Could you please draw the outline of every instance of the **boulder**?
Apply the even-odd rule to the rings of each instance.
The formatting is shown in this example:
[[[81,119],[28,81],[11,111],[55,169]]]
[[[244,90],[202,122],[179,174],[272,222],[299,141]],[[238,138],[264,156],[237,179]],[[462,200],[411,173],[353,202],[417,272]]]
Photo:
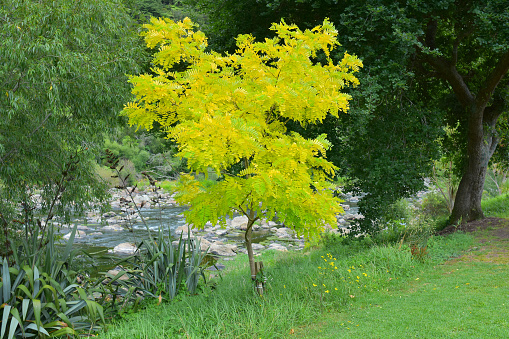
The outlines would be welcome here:
[[[220,230],[216,230],[215,233],[216,235],[220,236],[224,236],[229,233],[228,232],[228,231],[224,229],[218,229]]]
[[[85,231],[77,230],[75,234],[75,239],[84,238],[86,235]],[[72,232],[65,234],[62,239],[69,240]]]
[[[109,225],[102,227],[101,231],[122,231],[125,229],[119,224],[112,224],[114,225]]]
[[[276,236],[278,236],[280,238],[290,238],[294,231],[289,228],[283,227],[282,228],[278,228],[276,231]]]
[[[115,268],[117,269],[112,269],[107,272],[109,274],[114,277],[122,271],[122,270]],[[117,280],[122,280],[124,281],[129,279],[128,275],[125,273]]]
[[[135,244],[131,243],[122,243],[114,247],[113,252],[113,253],[120,254],[135,254],[138,250],[138,249]]]
[[[192,231],[193,225],[186,224],[186,225],[179,226],[175,229],[175,233],[178,237],[179,236],[182,234],[185,236],[187,236],[189,231],[191,231],[190,235],[192,236]]]
[[[267,250],[275,250],[284,252],[288,251],[286,247],[280,244],[276,243],[271,243],[267,248]]]
[[[231,244],[224,244],[213,243],[210,247],[208,253],[209,253],[220,256],[235,256],[237,251],[237,245]]]
[[[231,227],[234,228],[242,230],[246,230],[247,228],[248,220],[247,216],[240,216],[233,218],[231,221]]]
[[[253,243],[255,244],[252,244],[252,249],[255,250],[261,250],[265,249],[265,246],[262,245],[257,243]]]
[[[107,219],[110,218],[115,217],[116,215],[116,213],[112,211],[108,212],[107,212],[102,215],[102,217]]]

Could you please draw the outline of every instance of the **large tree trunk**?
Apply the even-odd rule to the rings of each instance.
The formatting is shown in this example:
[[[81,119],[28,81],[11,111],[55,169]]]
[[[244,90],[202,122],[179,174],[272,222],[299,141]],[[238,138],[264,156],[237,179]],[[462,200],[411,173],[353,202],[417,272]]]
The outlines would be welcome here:
[[[452,213],[449,222],[453,224],[484,218],[481,205],[481,201],[488,164],[495,150],[499,140],[495,131],[495,127],[499,114],[495,108],[486,109],[484,105],[480,105],[473,104],[471,110],[468,124],[467,157],[466,167],[459,185]]]

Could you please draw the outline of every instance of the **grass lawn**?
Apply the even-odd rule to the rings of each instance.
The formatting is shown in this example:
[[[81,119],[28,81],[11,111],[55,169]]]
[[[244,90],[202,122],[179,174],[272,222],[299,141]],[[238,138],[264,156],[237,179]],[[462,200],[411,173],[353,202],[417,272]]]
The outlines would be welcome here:
[[[428,242],[428,256],[424,263],[412,258],[409,248],[404,245],[372,245],[369,240],[348,242],[342,240],[305,253],[264,252],[259,258],[264,262],[269,279],[269,288],[263,298],[256,296],[250,282],[246,256],[238,256],[235,261],[225,262],[229,270],[213,290],[194,296],[181,295],[176,300],[158,305],[151,305],[140,312],[128,315],[111,326],[107,332],[100,334],[101,338],[395,338],[409,337],[430,338],[509,338],[509,219],[487,219],[476,227],[484,230],[474,232],[474,236],[460,232],[430,238]]]
[[[494,226],[488,226],[483,230],[474,233],[477,243],[472,249],[460,257],[427,269],[396,289],[370,295],[359,302],[350,303],[345,309],[324,314],[320,321],[296,329],[295,338],[394,338],[408,337],[429,338],[509,338],[509,220]]]

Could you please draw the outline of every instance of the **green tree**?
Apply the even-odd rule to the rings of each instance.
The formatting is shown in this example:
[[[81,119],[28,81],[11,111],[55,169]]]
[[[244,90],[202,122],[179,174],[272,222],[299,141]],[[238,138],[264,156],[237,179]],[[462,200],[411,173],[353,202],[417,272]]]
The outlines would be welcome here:
[[[347,161],[344,166],[356,180],[355,184],[377,202],[372,207],[383,201],[390,202],[392,196],[407,194],[422,186],[422,177],[429,175],[433,159],[438,155],[434,140],[440,133],[440,125],[455,126],[459,121],[461,136],[460,151],[462,155],[456,163],[461,179],[450,221],[469,220],[483,217],[480,204],[487,165],[503,135],[500,121],[506,121],[508,96],[508,80],[505,76],[509,67],[509,9],[505,0],[447,0],[434,2],[424,1],[382,1],[374,0],[352,1],[308,0],[243,0],[233,9],[230,0],[217,1],[201,0],[202,10],[208,12],[211,34],[217,35],[217,45],[231,50],[231,45],[224,43],[235,30],[252,30],[257,37],[271,34],[264,29],[263,21],[281,17],[288,21],[310,27],[327,15],[336,25],[340,36],[346,36],[342,45],[363,55],[365,68],[359,77],[363,86],[353,97],[350,118],[351,124],[339,123],[346,146],[339,149]],[[405,149],[406,154],[398,155],[398,149]],[[237,11],[238,7],[244,8],[242,14]],[[390,145],[386,140],[397,141]],[[352,132],[344,134],[344,128]]]
[[[169,137],[177,142],[180,156],[187,158],[189,169],[198,173],[207,173],[210,168],[219,176],[219,180],[206,184],[199,182],[193,174],[182,175],[179,182],[177,202],[191,206],[185,214],[188,221],[201,228],[207,222],[225,222],[225,216],[238,212],[248,217],[245,239],[253,279],[255,274],[254,260],[251,242],[252,227],[255,221],[263,217],[270,219],[275,217],[301,234],[311,237],[315,236],[328,224],[336,227],[336,214],[342,211],[338,199],[333,197],[327,179],[334,174],[335,167],[325,159],[325,151],[330,145],[324,134],[312,139],[305,139],[297,133],[287,133],[283,121],[292,120],[304,124],[317,124],[329,113],[347,112],[350,96],[341,91],[348,85],[357,85],[358,81],[353,74],[363,65],[356,57],[345,53],[340,63],[334,64],[329,57],[331,51],[337,44],[335,27],[326,20],[322,25],[303,32],[295,26],[282,23],[271,25],[277,37],[257,43],[251,35],[240,35],[237,39],[238,51],[234,54],[221,55],[214,52],[205,52],[206,38],[202,32],[193,30],[193,24],[187,17],[184,21],[176,23],[168,19],[152,19],[144,35],[149,48],[160,47],[153,60],[155,76],[145,74],[131,78],[136,101],[128,104],[124,111],[131,123],[150,130],[156,122],[165,128]],[[314,64],[311,60],[319,50],[327,56],[326,65]],[[177,65],[181,71],[174,72],[172,68]]]
[[[77,210],[103,191],[93,176],[92,165],[96,150],[100,149],[103,133],[119,122],[118,113],[129,96],[129,88],[126,84],[126,72],[136,72],[142,60],[143,45],[137,34],[137,28],[121,1],[109,0],[105,1],[87,0],[79,1],[59,0],[53,1],[3,0],[0,6],[0,60],[0,205],[0,222],[5,229],[10,224],[19,202],[23,202],[25,212],[33,211],[35,205],[31,198],[34,189],[42,189],[42,213],[64,213],[65,206]]]

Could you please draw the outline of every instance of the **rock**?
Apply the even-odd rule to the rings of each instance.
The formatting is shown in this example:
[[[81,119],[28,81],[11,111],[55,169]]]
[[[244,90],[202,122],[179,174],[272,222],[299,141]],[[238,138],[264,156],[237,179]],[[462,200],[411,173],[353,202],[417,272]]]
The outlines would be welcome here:
[[[89,230],[90,230],[90,228],[84,225],[78,225],[77,228],[79,230],[84,230],[82,231]]]
[[[246,230],[247,228],[248,220],[247,216],[240,216],[233,218],[231,221],[231,227],[234,228],[242,230]]]
[[[290,238],[293,233],[293,232],[290,228],[282,227],[283,228],[278,228],[276,231],[276,236],[278,236],[280,238]]]
[[[75,234],[75,239],[84,238],[86,235],[85,231],[77,230]],[[72,232],[65,234],[62,239],[69,240]]]
[[[114,225],[103,226],[101,230],[106,231],[123,231],[124,229],[121,225],[117,224],[112,224]]]
[[[227,267],[225,265],[217,263],[217,264],[211,266],[205,269],[211,271],[223,270]]]
[[[215,233],[216,235],[220,236],[224,236],[229,233],[228,232],[228,231],[224,229],[218,229],[220,230],[216,230]]]
[[[110,271],[106,272],[114,277],[122,271],[118,269],[111,269],[113,270],[108,270]],[[124,281],[129,279],[127,274],[123,274],[118,280],[122,280]]]
[[[94,233],[90,233],[89,236],[96,236],[103,235],[103,233],[101,232],[92,232]]]
[[[286,247],[280,244],[276,243],[271,243],[267,248],[267,250],[275,250],[284,252],[288,251]]]
[[[223,244],[213,243],[210,247],[208,253],[209,253],[220,256],[235,256],[237,251],[237,245],[229,244],[221,245]]]
[[[113,252],[113,253],[120,254],[135,254],[138,250],[135,244],[129,243],[122,243],[114,247]]]
[[[253,243],[255,244],[252,244],[252,249],[255,250],[261,250],[265,249],[265,246],[262,245],[257,243]]]
[[[200,247],[201,251],[207,251],[212,244],[210,241],[205,238],[201,237],[199,238],[200,242]]]
[[[180,226],[175,229],[175,234],[178,235],[184,234],[187,235],[189,231],[191,236],[192,236],[192,232],[191,230],[193,226],[188,224]]]
[[[102,217],[107,219],[110,218],[115,217],[116,215],[116,213],[112,211],[108,212],[107,212],[102,215]]]

